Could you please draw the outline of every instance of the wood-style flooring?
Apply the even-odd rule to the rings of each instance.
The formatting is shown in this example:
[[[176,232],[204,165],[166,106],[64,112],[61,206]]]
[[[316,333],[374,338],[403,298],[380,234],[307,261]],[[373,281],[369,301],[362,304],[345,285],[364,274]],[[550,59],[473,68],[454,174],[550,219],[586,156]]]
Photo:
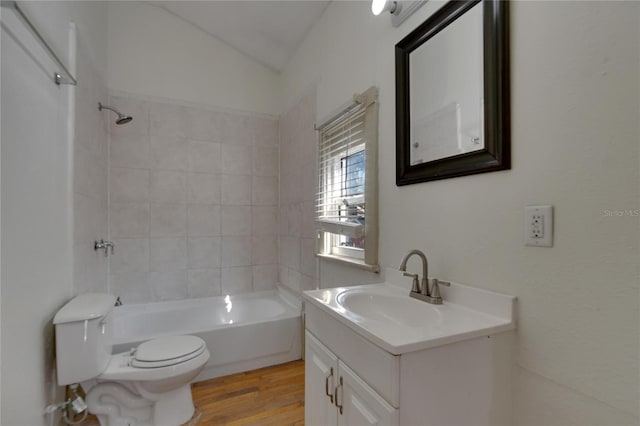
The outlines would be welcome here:
[[[304,422],[304,361],[300,360],[293,362],[213,379],[192,384],[193,401],[202,414],[197,426],[239,425],[290,426],[302,426]],[[85,426],[98,426],[98,421],[94,416],[90,416],[80,425]]]
[[[300,360],[284,364],[218,378],[196,383],[192,387],[194,402],[202,411],[202,415],[199,425],[249,425],[298,426],[304,424],[304,361]]]

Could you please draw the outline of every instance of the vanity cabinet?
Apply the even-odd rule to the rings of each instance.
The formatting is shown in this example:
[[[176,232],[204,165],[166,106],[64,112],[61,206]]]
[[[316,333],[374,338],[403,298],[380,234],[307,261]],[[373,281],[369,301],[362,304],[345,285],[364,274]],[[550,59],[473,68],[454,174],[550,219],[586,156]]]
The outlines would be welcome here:
[[[349,367],[310,333],[306,330],[305,349],[306,356],[305,367],[305,425],[314,426],[324,426],[337,425],[341,426],[388,425],[393,426],[398,424],[398,410],[389,404]]]
[[[392,354],[308,299],[305,308],[305,424],[309,426],[361,425],[482,426],[506,426],[511,424],[511,354],[513,332],[491,333],[424,349]]]

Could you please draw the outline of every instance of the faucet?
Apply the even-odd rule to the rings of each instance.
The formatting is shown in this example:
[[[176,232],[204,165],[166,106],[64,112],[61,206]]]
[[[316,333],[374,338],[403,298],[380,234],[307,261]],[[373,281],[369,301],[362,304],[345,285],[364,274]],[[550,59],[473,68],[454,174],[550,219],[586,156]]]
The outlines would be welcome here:
[[[421,293],[426,296],[430,296],[429,292],[428,279],[428,262],[426,256],[421,250],[414,249],[407,253],[404,257],[401,262],[399,270],[403,272],[405,276],[409,276],[414,278],[413,284],[412,293]],[[421,287],[418,283],[418,276],[415,274],[411,274],[406,272],[406,264],[408,260],[413,254],[419,256],[422,261],[423,271],[422,283]]]
[[[104,256],[108,258],[109,252],[109,248],[112,256],[114,253],[114,246],[115,246],[113,242],[104,240],[105,239],[101,239],[100,241],[96,240],[94,243],[94,249],[95,251],[100,250],[104,250]]]
[[[428,262],[426,256],[421,250],[413,249],[403,257],[400,265],[399,270],[403,272],[403,275],[413,277],[413,284],[409,296],[429,303],[438,305],[444,303],[440,293],[439,285],[450,286],[449,282],[440,281],[434,278],[431,290],[429,289],[428,270]],[[423,276],[421,286],[419,283],[417,274],[406,273],[406,264],[409,258],[414,255],[417,255],[422,260],[423,268]]]

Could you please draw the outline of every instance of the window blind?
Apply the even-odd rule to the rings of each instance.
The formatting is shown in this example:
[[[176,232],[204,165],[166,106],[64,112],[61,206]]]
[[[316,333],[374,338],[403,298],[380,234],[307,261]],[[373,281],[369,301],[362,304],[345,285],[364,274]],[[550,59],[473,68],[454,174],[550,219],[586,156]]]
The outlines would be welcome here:
[[[319,130],[317,157],[318,187],[315,206],[316,227],[318,231],[317,246],[317,255],[325,259],[346,263],[369,271],[378,272],[377,258],[378,254],[378,233],[377,210],[378,205],[377,180],[377,162],[378,92],[375,86],[361,94],[355,95],[352,102],[315,129]]]
[[[316,223],[321,230],[337,234],[358,238],[364,236],[364,227],[366,212],[366,200],[364,184],[365,172],[366,150],[364,135],[366,108],[360,105],[345,116],[333,123],[322,131],[318,151],[318,170],[319,182],[316,200]]]

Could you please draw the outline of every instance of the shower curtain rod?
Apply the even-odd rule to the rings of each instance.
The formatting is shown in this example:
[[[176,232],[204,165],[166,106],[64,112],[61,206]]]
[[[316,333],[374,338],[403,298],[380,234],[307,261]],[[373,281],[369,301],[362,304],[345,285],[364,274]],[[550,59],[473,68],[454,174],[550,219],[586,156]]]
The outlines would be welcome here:
[[[58,72],[54,72],[53,81],[58,85],[62,84],[77,85],[77,81],[73,75],[69,72],[67,68],[59,57],[46,41],[40,33],[31,22],[16,1],[11,1],[1,0],[0,5],[1,7],[14,10],[16,14],[39,42],[49,55],[62,69],[64,75]]]

